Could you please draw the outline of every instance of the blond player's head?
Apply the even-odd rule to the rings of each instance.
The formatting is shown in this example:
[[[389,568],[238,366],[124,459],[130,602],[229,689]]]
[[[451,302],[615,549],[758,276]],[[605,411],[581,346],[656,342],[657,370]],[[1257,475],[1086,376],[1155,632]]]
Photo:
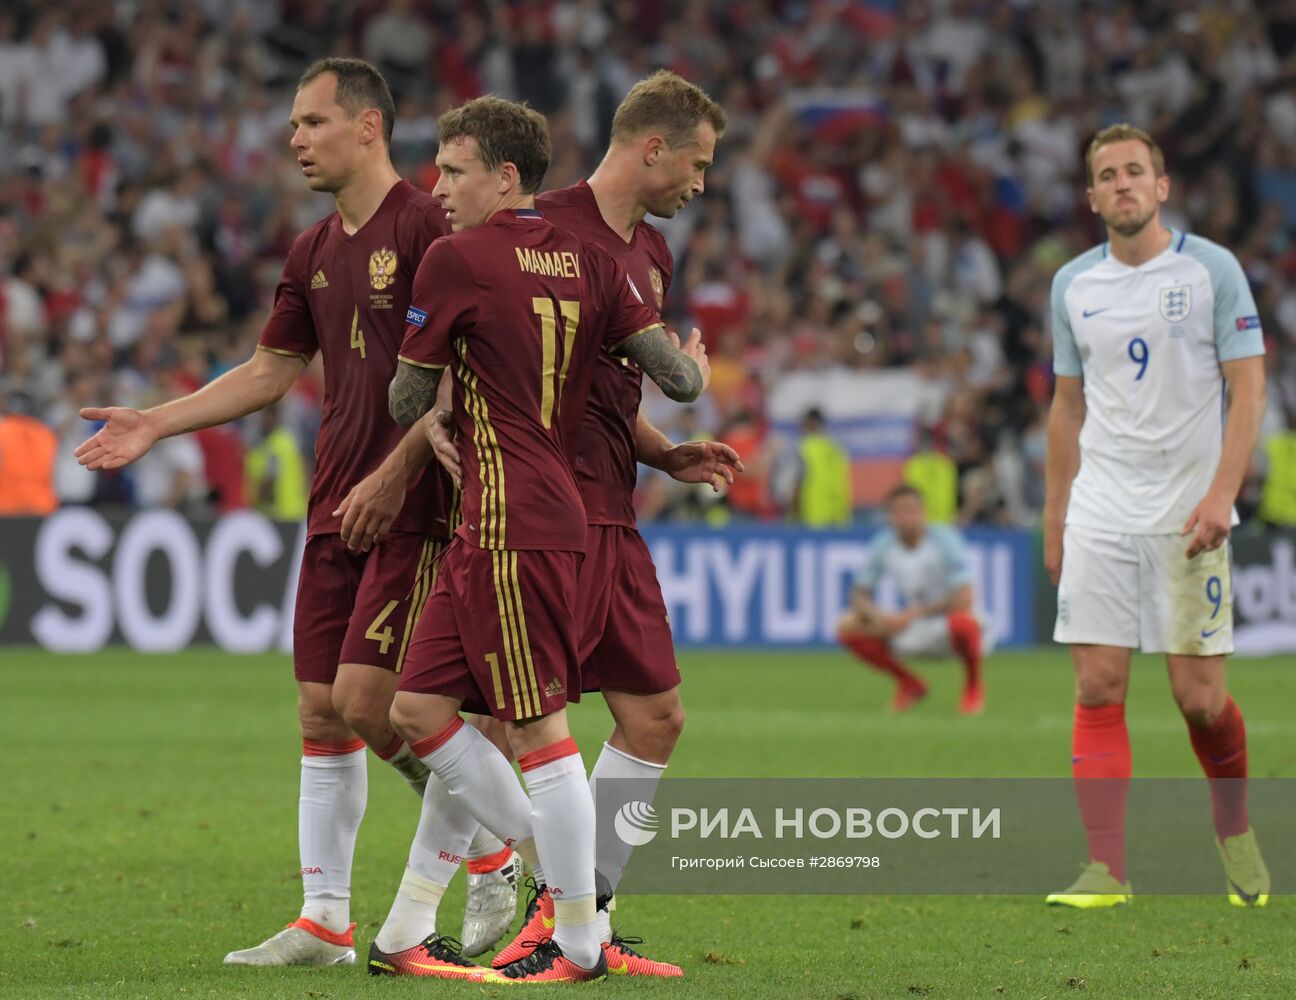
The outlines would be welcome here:
[[[1136,235],[1158,216],[1160,207],[1168,198],[1170,181],[1166,173],[1164,156],[1160,148],[1147,132],[1130,124],[1120,123],[1104,128],[1093,137],[1086,152],[1087,193],[1091,208],[1112,231],[1127,237]]]
[[[453,231],[472,228],[485,222],[492,214],[533,195],[539,189],[550,162],[551,146],[547,123],[543,115],[524,104],[488,95],[474,99],[445,113],[438,121],[440,144],[436,160],[441,175],[432,193],[440,197]]]
[[[335,193],[346,187],[358,172],[371,165],[388,163],[395,113],[392,95],[381,73],[371,64],[355,58],[325,58],[311,65],[301,77],[293,103],[291,121],[293,129],[291,144],[311,190]]]
[[[713,161],[716,142],[726,129],[726,117],[721,107],[698,87],[672,72],[661,70],[635,84],[617,109],[612,123],[611,147],[630,158],[636,169],[641,201],[651,215],[666,218],[673,217],[688,201],[704,190],[704,173]]]

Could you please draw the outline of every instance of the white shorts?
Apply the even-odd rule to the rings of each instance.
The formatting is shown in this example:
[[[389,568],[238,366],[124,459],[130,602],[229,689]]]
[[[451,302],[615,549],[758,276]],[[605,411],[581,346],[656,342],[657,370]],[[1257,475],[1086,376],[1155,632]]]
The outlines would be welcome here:
[[[1127,535],[1069,526],[1065,527],[1063,563],[1058,590],[1058,611],[1053,638],[1056,642],[1118,646],[1155,653],[1207,656],[1224,655],[1233,652],[1233,625],[1229,543],[1188,560],[1185,554],[1191,538],[1177,535]]]
[[[914,620],[907,628],[890,638],[889,643],[893,651],[904,657],[931,658],[949,656],[953,652],[946,613]],[[995,634],[991,622],[983,612],[977,611],[974,615],[981,627],[981,653],[983,657],[992,652],[995,645]]]

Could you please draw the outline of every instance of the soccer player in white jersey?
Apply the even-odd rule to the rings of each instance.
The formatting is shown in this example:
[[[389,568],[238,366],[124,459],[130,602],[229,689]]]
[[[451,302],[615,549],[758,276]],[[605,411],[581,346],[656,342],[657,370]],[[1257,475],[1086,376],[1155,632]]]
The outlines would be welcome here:
[[[965,714],[978,714],[984,709],[984,692],[980,675],[982,658],[992,637],[973,609],[973,597],[966,545],[957,531],[947,525],[928,525],[920,491],[906,484],[894,488],[888,498],[889,527],[879,532],[871,542],[866,566],[857,577],[850,606],[837,625],[839,641],[862,659],[894,678],[898,682],[892,709],[902,712],[927,695],[928,686],[899,659],[899,655],[922,657],[957,655],[965,667],[966,679],[959,710]],[[881,611],[873,601],[881,578],[888,577],[899,593],[904,608],[895,614]]]
[[[1244,719],[1225,687],[1225,657],[1233,648],[1228,535],[1237,518],[1234,507],[1266,404],[1260,319],[1245,276],[1233,254],[1208,240],[1165,227],[1159,214],[1170,187],[1161,150],[1146,132],[1122,123],[1099,131],[1086,152],[1089,205],[1105,222],[1108,240],[1059,269],[1051,291],[1056,389],[1049,417],[1044,532],[1045,566],[1059,590],[1054,640],[1070,644],[1077,679],[1072,764],[1091,859],[1077,882],[1047,902],[1084,908],[1121,905],[1133,898],[1125,873],[1124,818],[1131,759],[1124,709],[1132,649],[1165,654],[1172,692],[1187,725],[1191,743],[1211,784],[1214,825],[1232,904],[1264,906],[1271,883],[1248,820],[1246,802],[1247,755]]]

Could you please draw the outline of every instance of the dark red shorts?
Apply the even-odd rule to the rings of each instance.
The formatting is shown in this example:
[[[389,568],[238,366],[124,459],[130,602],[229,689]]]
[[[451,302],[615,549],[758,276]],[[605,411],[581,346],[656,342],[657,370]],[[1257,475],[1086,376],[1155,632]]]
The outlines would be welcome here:
[[[309,536],[303,553],[294,617],[294,666],[297,680],[332,684],[340,662],[370,665],[400,672],[419,612],[433,587],[445,542],[441,539],[412,533],[390,534],[368,553],[349,552],[338,534]]]
[[[463,711],[492,715],[502,720],[523,720],[553,713],[579,697],[580,686],[576,648],[576,595],[580,553],[567,551],[479,549],[456,536],[442,559],[437,583],[416,627],[398,690],[446,695],[463,699]]]
[[[637,530],[621,526],[591,525],[587,527],[586,556],[580,570],[578,602],[582,617],[582,633],[578,651],[583,691],[608,689],[643,694],[661,693],[680,684],[681,679],[675,657],[668,616],[649,550]]]

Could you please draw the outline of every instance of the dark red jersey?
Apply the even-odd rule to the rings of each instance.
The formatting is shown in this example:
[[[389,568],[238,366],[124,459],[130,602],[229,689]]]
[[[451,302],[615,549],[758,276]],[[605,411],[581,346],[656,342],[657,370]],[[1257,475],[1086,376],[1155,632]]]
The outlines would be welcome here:
[[[569,437],[585,405],[599,354],[616,353],[629,338],[659,325],[658,312],[645,304],[619,265],[605,253],[554,226],[534,210],[501,211],[481,226],[434,242],[418,268],[400,359],[424,367],[451,367],[454,373],[454,415],[464,479],[460,533],[472,545],[488,549],[544,549],[584,551],[586,519],[578,488],[565,453],[564,432]]]
[[[414,272],[430,244],[449,230],[438,200],[402,180],[392,188],[375,214],[353,235],[346,234],[336,211],[298,237],[286,261],[271,316],[260,338],[260,348],[309,360],[317,350],[323,353],[325,387],[308,516],[308,535],[338,533],[341,520],[331,515],[353,486],[379,466],[406,432],[389,417],[387,396],[405,326]],[[407,493],[405,504],[390,530],[448,537],[449,485],[438,466],[424,471]]]
[[[634,527],[633,493],[637,474],[636,449],[636,421],[641,399],[642,372],[632,361],[605,354],[599,358],[588,405],[579,431],[570,443],[573,464],[589,523]],[[536,205],[555,226],[568,231],[585,243],[601,247],[621,265],[644,300],[659,313],[673,272],[673,258],[661,233],[644,221],[637,224],[629,244],[608,226],[586,181],[538,196]]]

